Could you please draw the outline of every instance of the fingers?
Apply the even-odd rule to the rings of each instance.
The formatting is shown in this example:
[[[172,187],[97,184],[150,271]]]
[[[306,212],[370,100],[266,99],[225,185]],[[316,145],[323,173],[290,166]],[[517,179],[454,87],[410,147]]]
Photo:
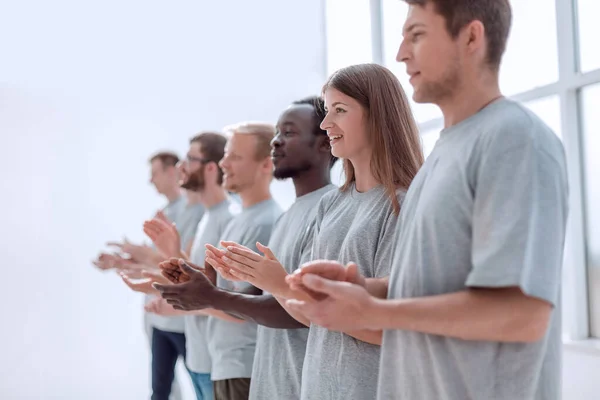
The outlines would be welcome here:
[[[205,261],[209,264],[214,268],[223,267],[227,268],[227,265],[220,259],[222,258],[216,258],[212,253],[208,252],[207,251]]]
[[[176,273],[172,273],[165,270],[164,269],[161,273],[162,276],[170,282],[174,284],[178,284],[181,283],[179,279],[180,275],[181,274]]]
[[[155,218],[164,222],[171,224],[171,222],[166,216],[163,211],[158,211],[156,214]]]
[[[252,280],[253,277],[250,275],[240,271],[236,271],[235,269],[230,269],[229,271],[230,275],[232,275],[236,278],[238,278],[236,280],[249,282],[248,281]]]
[[[302,282],[308,289],[337,299],[348,296],[348,292],[352,290],[352,286],[357,287],[353,284],[348,282],[335,281],[323,278],[319,276],[311,274],[307,274],[302,277]]]
[[[365,287],[366,285],[366,280],[365,278],[360,272],[358,265],[354,263],[349,263],[346,268],[346,281],[355,284]]]
[[[249,248],[238,243],[230,241],[221,241],[220,244],[223,248],[231,247],[235,247],[241,249],[243,249],[251,251]]]
[[[219,266],[220,267],[215,267],[215,268],[221,276],[222,277],[227,280],[236,282],[241,280],[231,273],[232,270]]]
[[[290,310],[298,312],[306,316],[310,316],[314,314],[318,310],[319,304],[316,302],[309,302],[293,299],[287,299],[286,302],[286,306],[290,308]]]
[[[152,286],[154,288],[158,291],[160,292],[161,297],[166,298],[166,297],[173,298],[178,296],[179,295],[179,291],[177,287],[177,285],[165,284],[153,283]]]
[[[202,272],[194,268],[187,264],[185,260],[181,259],[178,260],[178,265],[184,273],[191,277],[199,274],[203,275]]]
[[[122,249],[124,245],[125,244],[123,244],[119,242],[111,242],[113,241],[105,243],[107,244],[105,245],[111,247],[116,247],[120,249]]]
[[[256,253],[248,249],[244,249],[239,247],[233,246],[227,246],[227,251],[224,256],[236,259],[237,261],[244,262],[244,258],[250,261],[259,262],[264,258]]]
[[[251,260],[245,257],[234,254],[229,252],[220,259],[226,266],[239,265],[239,269],[253,270],[257,263],[257,262]]]
[[[257,249],[263,253],[267,259],[272,260],[277,260],[274,254],[269,247],[265,246],[259,242],[257,242]]]
[[[212,252],[213,257],[217,258],[221,258],[224,254],[224,251],[213,246],[209,244],[206,244],[205,247],[211,254]]]
[[[247,266],[238,262],[234,261],[224,258],[223,260],[225,264],[220,267],[227,269],[229,273],[231,273],[239,279],[242,279],[239,277],[243,276],[244,280],[251,279],[255,277],[255,273],[254,269]],[[233,273],[237,272],[238,274]]]

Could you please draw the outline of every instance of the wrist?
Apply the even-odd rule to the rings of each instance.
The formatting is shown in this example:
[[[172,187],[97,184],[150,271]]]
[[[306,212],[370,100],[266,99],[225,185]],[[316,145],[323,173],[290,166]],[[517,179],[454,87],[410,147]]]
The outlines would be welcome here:
[[[214,286],[211,295],[209,296],[210,300],[210,304],[209,307],[217,310],[224,311],[236,311],[231,309],[235,296],[231,293]]]
[[[389,320],[387,313],[387,308],[386,299],[381,299],[370,295],[368,304],[364,312],[368,320],[369,328],[373,330],[378,330],[385,329],[388,324]]]
[[[272,289],[272,290],[268,292],[274,297],[286,299],[294,298],[293,292],[285,280],[286,274]]]

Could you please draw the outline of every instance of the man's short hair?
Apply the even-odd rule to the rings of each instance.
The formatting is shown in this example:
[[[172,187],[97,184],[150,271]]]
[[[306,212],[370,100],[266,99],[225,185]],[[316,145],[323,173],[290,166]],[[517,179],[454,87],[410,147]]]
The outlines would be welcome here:
[[[258,161],[270,156],[271,150],[271,143],[276,133],[276,127],[272,124],[261,122],[244,122],[238,124],[226,126],[223,131],[228,135],[239,134],[256,136],[257,142],[255,158]]]
[[[471,22],[475,20],[481,21],[485,28],[485,32],[487,43],[487,62],[494,70],[498,70],[506,47],[512,20],[512,14],[509,0],[403,0],[410,5],[418,5],[423,7],[430,3],[434,5],[436,12],[445,19],[447,30],[453,38],[457,37],[461,29]]]
[[[177,154],[173,152],[169,151],[163,151],[156,153],[150,157],[149,162],[150,164],[156,160],[160,160],[164,168],[172,166],[176,166],[180,160]]]
[[[203,158],[208,162],[213,162],[217,164],[218,174],[217,183],[222,184],[223,178],[223,172],[218,165],[219,161],[223,158],[225,145],[227,141],[226,137],[223,134],[215,132],[209,132],[205,131],[198,134],[190,139],[190,144],[196,143],[200,143]]]

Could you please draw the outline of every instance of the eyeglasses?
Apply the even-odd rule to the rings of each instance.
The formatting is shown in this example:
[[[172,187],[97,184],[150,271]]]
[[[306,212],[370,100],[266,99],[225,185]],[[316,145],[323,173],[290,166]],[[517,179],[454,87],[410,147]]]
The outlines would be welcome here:
[[[189,163],[193,162],[197,162],[201,164],[206,164],[211,162],[212,161],[207,159],[195,157],[188,155],[187,155],[185,159],[186,162]]]

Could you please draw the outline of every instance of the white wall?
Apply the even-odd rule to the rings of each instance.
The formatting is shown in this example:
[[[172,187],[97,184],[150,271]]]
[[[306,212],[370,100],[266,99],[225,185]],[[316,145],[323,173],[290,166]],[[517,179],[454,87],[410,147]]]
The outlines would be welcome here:
[[[100,274],[89,263],[107,239],[118,239],[124,234],[135,240],[142,240],[141,223],[163,203],[148,183],[147,156],[161,147],[185,152],[188,138],[201,129],[219,129],[226,124],[252,119],[275,121],[280,111],[292,100],[318,92],[325,77],[322,0],[284,2],[275,0],[165,1],[148,0],[58,1],[0,0],[0,131],[2,142],[0,180],[2,186],[0,230],[2,241],[0,255],[5,276],[0,295],[0,399],[142,399],[148,396],[148,359],[146,339],[142,331],[141,298],[129,292],[113,274]],[[275,196],[285,207],[294,198],[291,185],[275,185]]]

